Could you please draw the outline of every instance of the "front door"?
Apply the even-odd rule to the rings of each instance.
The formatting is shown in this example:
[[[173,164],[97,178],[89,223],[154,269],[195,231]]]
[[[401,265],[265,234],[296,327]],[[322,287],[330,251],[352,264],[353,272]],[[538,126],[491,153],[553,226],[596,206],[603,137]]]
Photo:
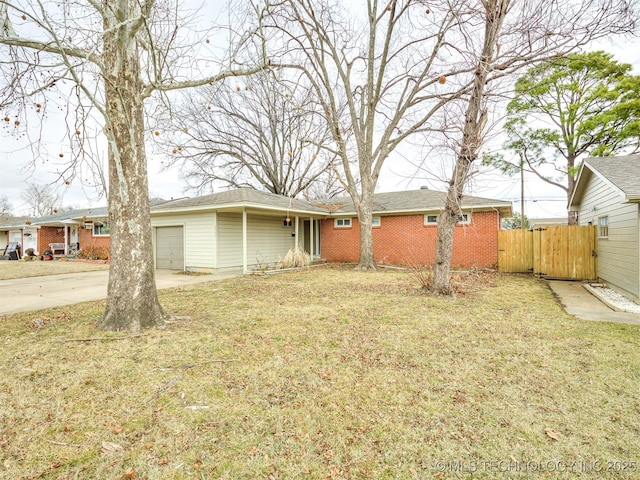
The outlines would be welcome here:
[[[25,228],[23,233],[24,243],[22,251],[24,255],[27,249],[32,248],[34,252],[38,252],[38,228],[30,227]]]
[[[70,227],[70,243],[71,245],[76,244],[79,242],[78,230],[78,226],[74,225]]]
[[[314,257],[320,256],[320,221],[312,220],[314,221],[313,228],[313,249]],[[309,252],[311,247],[310,243],[311,239],[310,228],[310,220],[305,220],[303,224],[303,232],[304,240],[303,245],[304,251]]]
[[[19,230],[10,230],[9,233],[9,241],[10,243],[15,242],[21,244],[22,244],[22,232]]]

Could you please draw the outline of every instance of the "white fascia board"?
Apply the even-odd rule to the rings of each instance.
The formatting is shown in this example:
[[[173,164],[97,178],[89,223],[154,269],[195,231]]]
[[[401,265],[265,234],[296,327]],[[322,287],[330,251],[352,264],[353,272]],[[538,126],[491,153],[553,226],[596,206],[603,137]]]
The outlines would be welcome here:
[[[420,214],[438,212],[442,211],[444,207],[434,207],[430,208],[409,209],[399,210],[382,210],[380,211],[376,210],[372,211],[372,214],[377,216],[384,215],[388,216],[402,214]],[[501,205],[483,205],[465,206],[461,207],[461,211],[486,211],[504,208],[512,208],[512,205],[503,204]],[[331,217],[352,216],[357,216],[356,211],[349,211],[347,212],[338,212],[327,214]]]
[[[275,212],[280,212],[294,214],[300,214],[310,216],[326,216],[325,212],[303,210],[299,209],[248,203],[233,203],[231,204],[207,205],[194,206],[159,210],[151,210],[151,216],[167,214],[193,213],[207,211],[221,211],[231,209],[242,209],[242,208]]]

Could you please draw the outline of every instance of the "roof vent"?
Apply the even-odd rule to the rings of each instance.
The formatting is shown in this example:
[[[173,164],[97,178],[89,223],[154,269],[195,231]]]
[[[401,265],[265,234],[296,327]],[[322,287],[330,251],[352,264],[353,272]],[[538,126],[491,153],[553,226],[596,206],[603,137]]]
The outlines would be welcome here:
[[[428,186],[424,185],[423,185],[419,188],[422,190],[428,190]]]

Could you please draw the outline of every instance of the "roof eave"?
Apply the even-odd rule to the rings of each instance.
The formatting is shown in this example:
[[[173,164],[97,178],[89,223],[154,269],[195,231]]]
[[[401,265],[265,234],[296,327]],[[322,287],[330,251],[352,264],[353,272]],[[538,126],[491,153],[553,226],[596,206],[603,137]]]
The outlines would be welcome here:
[[[267,210],[295,214],[295,213],[307,215],[322,216],[328,213],[320,210],[308,210],[297,208],[292,208],[276,206],[272,206],[247,202],[233,202],[235,203],[217,204],[212,204],[196,206],[191,206],[179,207],[168,209],[151,209],[151,216],[165,214],[173,214],[191,212],[215,211],[242,208],[247,208],[261,210]]]
[[[384,210],[373,210],[372,215],[396,215],[428,213],[441,211],[443,207],[439,206],[437,207],[433,207],[406,209]],[[504,203],[500,204],[472,205],[463,205],[461,210],[496,210],[505,209],[508,211],[512,211],[512,205],[508,203]],[[358,215],[355,210],[349,210],[347,211],[340,211],[329,214],[333,216]]]
[[[591,173],[591,169],[585,160],[581,166],[577,177],[575,182],[573,191],[571,194],[567,207],[570,209],[577,204],[576,202],[581,199],[582,194],[585,188],[583,185],[584,182],[588,181],[588,178],[582,181],[583,176],[588,174],[583,173],[587,168]]]

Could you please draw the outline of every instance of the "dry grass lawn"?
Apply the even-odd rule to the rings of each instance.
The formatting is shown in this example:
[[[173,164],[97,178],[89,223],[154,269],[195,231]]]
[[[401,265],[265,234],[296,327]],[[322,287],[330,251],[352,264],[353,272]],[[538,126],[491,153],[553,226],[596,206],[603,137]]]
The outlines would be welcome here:
[[[102,263],[94,263],[72,260],[63,260],[43,261],[0,261],[0,280],[13,279],[48,275],[52,275],[109,269],[109,265]]]
[[[166,309],[178,316],[168,328],[146,332],[143,336],[117,340],[61,341],[82,338],[118,336],[94,330],[94,321],[101,314],[102,302],[0,318],[0,478],[95,478],[106,479],[375,478],[638,478],[640,443],[640,330],[637,326],[579,321],[563,313],[542,280],[516,276],[473,277],[481,282],[456,299],[430,297],[419,292],[411,275],[401,272],[364,273],[331,268],[264,277],[245,277],[159,292]]]

